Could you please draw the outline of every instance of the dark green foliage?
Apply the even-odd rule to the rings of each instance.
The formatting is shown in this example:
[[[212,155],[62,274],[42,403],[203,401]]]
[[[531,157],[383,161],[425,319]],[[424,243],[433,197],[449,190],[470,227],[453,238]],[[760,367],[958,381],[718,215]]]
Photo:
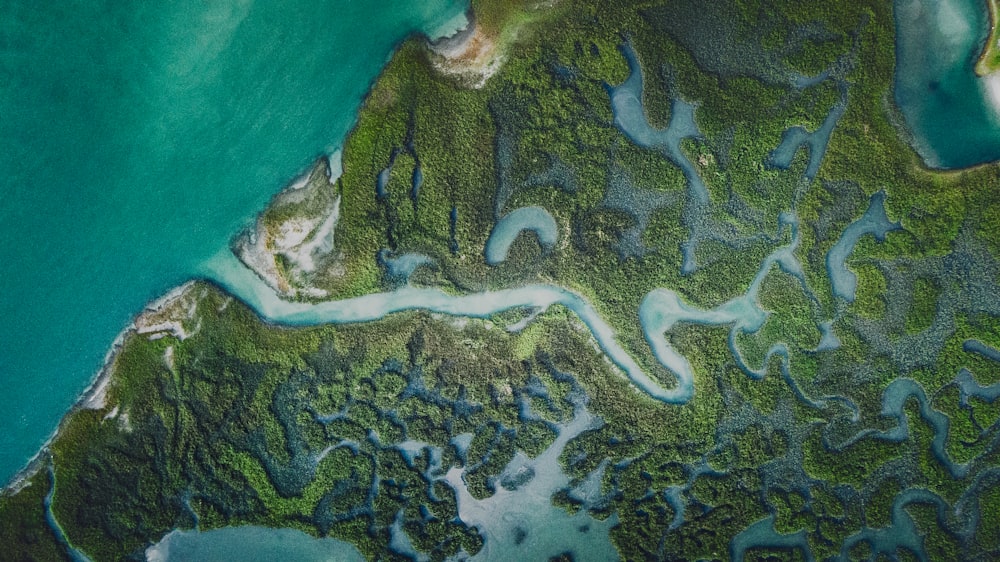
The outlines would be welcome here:
[[[618,340],[653,377],[669,387],[675,378],[656,362],[636,322],[643,296],[659,287],[674,288],[691,307],[714,308],[746,293],[765,257],[791,240],[779,227],[778,213],[795,212],[801,237],[796,253],[804,281],[772,267],[760,284],[759,305],[770,314],[761,331],[734,334],[733,344],[763,379],[750,378],[733,357],[726,327],[679,325],[665,337],[694,367],[696,396],[685,405],[664,405],[639,392],[609,366],[575,316],[560,308],[549,309],[516,334],[502,330],[533,311],[517,311],[461,324],[414,311],[365,325],[288,329],[267,325],[214,289],[199,287],[200,332],[186,340],[130,338],[117,359],[110,409],[74,412],[52,448],[57,478],[54,512],[73,544],[99,560],[133,556],[171,529],[246,524],[293,527],[354,542],[370,558],[389,558],[390,527],[398,515],[415,546],[435,559],[479,549],[484,538],[458,521],[454,490],[430,477],[428,453],[409,458],[393,445],[418,440],[442,448],[441,467],[464,466],[470,491],[480,499],[496,491],[498,475],[519,450],[536,456],[556,439],[555,425],[573,417],[568,395],[581,388],[604,425],[573,440],[559,459],[575,485],[604,466],[600,500],[590,506],[565,490],[552,499],[561,508],[620,519],[611,536],[624,559],[726,559],[734,536],[770,515],[777,534],[803,533],[816,560],[838,555],[844,542],[864,530],[889,528],[900,494],[918,488],[934,496],[905,506],[931,558],[990,559],[1000,550],[997,435],[1000,401],[965,396],[955,378],[964,367],[984,386],[998,382],[996,362],[962,347],[970,339],[1000,348],[997,167],[942,174],[925,170],[899,135],[891,99],[893,24],[890,2],[564,2],[544,13],[520,2],[474,1],[483,29],[505,49],[506,63],[482,88],[468,88],[433,67],[433,55],[415,39],[402,45],[375,85],[344,148],[343,205],[337,235],[347,272],[332,288],[336,298],[393,288],[375,261],[379,251],[424,253],[436,261],[410,281],[464,293],[536,282],[559,284],[582,294],[616,330]],[[705,184],[709,200],[694,215],[684,172],[659,152],[637,147],[615,126],[607,87],[629,76],[621,48],[632,44],[643,70],[643,106],[654,129],[668,126],[674,98],[694,102],[700,135],[679,146]],[[883,242],[863,238],[845,264],[859,280],[852,304],[833,297],[825,259],[845,228],[863,214],[871,194],[884,188],[889,218],[903,225]],[[58,549],[40,517],[46,483],[36,477],[33,486],[0,501],[3,544],[18,543],[17,557],[44,559]],[[528,204],[546,208],[559,225],[559,241],[550,253],[523,235],[498,267],[486,266],[482,248],[497,218]],[[797,125],[814,132],[843,100],[846,105],[815,178],[805,178],[810,148],[800,148],[785,170],[767,163],[786,130]],[[901,375],[915,379],[926,394],[926,412],[912,395],[897,413],[883,410],[883,391]],[[697,227],[705,230],[696,247],[697,268],[681,276],[681,249]],[[841,346],[819,352],[821,321],[830,321]],[[750,549],[748,560],[803,556],[799,550]],[[830,70],[830,78],[802,90],[792,86],[793,78]],[[852,559],[873,554],[863,541],[846,553]],[[936,412],[950,421],[943,435],[929,420]],[[418,165],[424,178],[418,197],[410,189]],[[376,177],[386,169],[385,194],[376,195]],[[468,452],[449,443],[471,433]],[[952,474],[948,463],[968,463],[967,473]],[[944,461],[932,451],[943,438]]]
[[[55,535],[46,523],[44,513],[44,499],[50,490],[49,476],[45,470],[41,470],[28,481],[27,486],[13,495],[0,496],[0,542],[3,546],[3,558],[12,562],[47,561],[69,560],[64,548],[59,543]]]

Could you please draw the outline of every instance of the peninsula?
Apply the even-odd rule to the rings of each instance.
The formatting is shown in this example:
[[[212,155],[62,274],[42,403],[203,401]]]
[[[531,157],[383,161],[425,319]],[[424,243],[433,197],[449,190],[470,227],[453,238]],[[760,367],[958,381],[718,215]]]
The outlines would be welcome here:
[[[976,73],[981,77],[986,77],[1000,70],[1000,24],[1000,0],[985,0],[988,7],[990,27],[982,52],[977,60],[975,68]]]

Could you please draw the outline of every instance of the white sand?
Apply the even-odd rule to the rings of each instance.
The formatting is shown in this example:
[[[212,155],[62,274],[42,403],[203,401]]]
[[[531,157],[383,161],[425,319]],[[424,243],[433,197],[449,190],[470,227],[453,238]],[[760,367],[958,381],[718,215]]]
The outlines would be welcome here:
[[[475,89],[481,88],[497,72],[504,62],[504,54],[495,40],[484,33],[479,25],[473,22],[471,29],[467,29],[446,40],[432,44],[431,49],[437,56],[433,66],[440,72],[458,77]]]
[[[985,101],[988,101],[993,110],[993,115],[995,120],[1000,124],[1000,73],[994,73],[979,79],[982,87]]]
[[[320,268],[319,260],[334,251],[334,234],[340,215],[340,196],[336,195],[330,200],[326,190],[336,190],[335,183],[342,173],[341,151],[337,150],[315,164],[310,171],[279,194],[272,201],[268,209],[289,205],[307,204],[311,208],[308,216],[294,216],[270,228],[265,222],[266,210],[258,219],[253,229],[242,234],[236,242],[234,251],[242,262],[282,296],[294,298],[299,295],[321,299],[328,293],[311,285],[310,277]],[[278,266],[278,255],[285,259],[288,267],[284,270]],[[317,208],[322,204],[313,200],[324,201],[325,208]]]

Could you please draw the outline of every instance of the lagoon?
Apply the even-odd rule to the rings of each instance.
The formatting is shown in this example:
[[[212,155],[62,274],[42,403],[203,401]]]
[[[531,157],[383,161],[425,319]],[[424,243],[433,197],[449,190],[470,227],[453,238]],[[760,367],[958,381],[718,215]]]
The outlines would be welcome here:
[[[914,147],[929,167],[955,170],[1000,159],[1000,75],[996,74],[986,78],[975,76],[974,67],[989,30],[989,19],[986,2],[982,0],[896,0],[894,4],[896,27],[896,65],[894,97],[913,140]]]

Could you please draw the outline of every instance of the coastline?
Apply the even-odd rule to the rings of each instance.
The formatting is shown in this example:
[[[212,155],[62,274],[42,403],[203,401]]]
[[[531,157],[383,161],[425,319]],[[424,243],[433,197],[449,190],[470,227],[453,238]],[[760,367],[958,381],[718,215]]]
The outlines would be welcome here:
[[[30,480],[50,461],[50,446],[61,433],[71,417],[81,410],[99,410],[106,406],[107,393],[114,370],[114,365],[126,338],[139,333],[137,322],[150,312],[158,312],[176,300],[186,295],[188,290],[205,282],[218,286],[213,280],[197,275],[191,279],[171,289],[167,293],[148,302],[143,308],[117,335],[106,353],[102,366],[95,372],[90,382],[73,403],[62,415],[56,427],[31,458],[0,487],[0,497],[15,495],[30,484]],[[408,42],[416,40],[427,46],[463,34],[473,26],[468,25],[464,28],[456,30],[450,35],[434,37],[423,31],[415,31],[401,38],[394,46],[378,73],[369,82],[362,99],[368,99],[373,89],[384,73],[386,67],[402,46]],[[352,124],[339,142],[334,144],[337,148],[326,151],[325,158],[330,158],[342,150],[346,140],[355,131],[363,104],[358,109]],[[293,177],[276,191],[274,197],[295,187],[304,177],[307,181],[313,168]],[[336,166],[333,160],[328,160],[329,171],[339,176],[340,171],[338,156]],[[474,18],[472,5],[465,10],[466,19]],[[266,206],[250,218],[254,221],[268,210]],[[336,179],[330,176],[331,183]]]
[[[167,308],[177,303],[189,294],[192,289],[198,285],[199,280],[189,280],[148,303],[144,308],[115,338],[105,356],[102,366],[96,373],[86,388],[62,417],[58,425],[35,454],[28,461],[23,468],[16,472],[0,490],[0,496],[14,495],[29,485],[29,480],[48,464],[50,457],[50,446],[61,433],[72,416],[82,410],[101,410],[107,407],[107,396],[117,359],[126,339],[130,336],[170,331],[169,327],[159,330],[143,330],[144,321],[152,316],[163,313]]]
[[[515,13],[496,15],[497,9],[481,5],[483,18],[477,17],[472,3],[465,13],[466,26],[451,35],[434,38],[427,37],[426,45],[430,54],[429,63],[437,72],[454,78],[466,88],[481,89],[503,66],[511,45],[518,42],[523,34],[553,11],[560,2],[556,0],[536,0],[527,2]],[[495,22],[498,16],[501,23]]]
[[[106,401],[107,391],[113,370],[114,363],[127,337],[135,332],[135,325],[133,321],[125,327],[116,337],[106,355],[102,366],[97,372],[88,386],[63,416],[57,426],[36,453],[28,461],[24,467],[14,474],[6,484],[0,490],[0,496],[15,495],[30,484],[29,480],[35,476],[48,462],[50,458],[50,446],[61,433],[71,417],[79,411],[84,410],[97,410],[103,408]]]
[[[1000,160],[983,162],[959,168],[947,168],[931,165],[921,154],[917,147],[921,140],[909,129],[898,105],[890,92],[883,101],[883,109],[886,113],[888,121],[906,146],[912,156],[911,169],[923,174],[939,176],[949,178],[954,178],[968,172],[972,172],[1000,165]]]
[[[990,26],[986,41],[974,67],[977,76],[984,78],[996,73],[1000,68],[1000,28],[997,27],[1000,22],[1000,0],[984,0],[987,4]],[[992,64],[987,60],[991,58],[997,61]]]
[[[116,336],[106,354],[102,365],[70,408],[64,413],[57,426],[33,457],[0,488],[0,495],[15,494],[26,486],[28,482],[49,459],[49,446],[59,435],[68,419],[80,410],[100,410],[107,406],[107,395],[114,369],[114,364],[128,336],[173,331],[162,324],[150,324],[150,329],[142,329],[141,319],[147,318],[149,314],[159,312],[186,295],[190,289],[204,282],[215,284],[211,279],[195,278],[175,287],[162,296],[151,301]],[[446,58],[456,57],[460,58],[480,31],[476,24],[474,11],[471,6],[464,12],[469,24],[451,35],[434,38],[423,32],[416,32],[400,40],[393,50],[392,55],[405,43],[419,37],[433,54]],[[914,149],[914,165],[925,173],[950,176],[985,167],[996,166],[999,162],[986,162],[963,168],[940,168],[929,166]],[[296,175],[275,194],[276,199],[289,190],[301,189],[311,176],[308,170],[303,174]],[[991,20],[991,39],[996,31],[1000,12],[1000,0],[984,0],[988,3]],[[364,97],[367,98],[384,71],[384,67],[370,83]],[[352,135],[357,123],[357,115],[355,121],[346,136]],[[897,127],[910,132],[901,119]],[[889,103],[895,110],[899,110],[894,100]],[[255,216],[259,216],[267,211],[266,207]],[[267,277],[258,275],[267,282]]]
[[[436,72],[425,44],[406,42],[356,120],[343,190],[354,198],[339,232],[356,260],[343,289],[320,303],[284,300],[222,243],[195,276],[149,291],[101,335],[76,384],[48,417],[63,417],[12,495],[0,491],[0,540],[11,559],[205,559],[175,539],[197,535],[225,560],[243,548],[295,558],[289,528],[318,549],[338,539],[370,558],[487,558],[498,555],[599,559],[785,557],[825,559],[863,552],[933,559],[988,557],[1000,522],[1000,509],[979,503],[1000,443],[957,453],[968,402],[1000,396],[1000,383],[989,380],[1000,320],[982,312],[1000,290],[993,173],[926,170],[876,110],[884,102],[892,115],[892,51],[885,24],[870,26],[856,63],[879,72],[858,72],[850,112],[813,102],[791,112],[807,135],[819,118],[837,128],[833,142],[800,146],[786,169],[776,165],[761,181],[761,163],[790,125],[788,114],[770,110],[773,99],[748,100],[740,83],[720,87],[663,32],[649,26],[635,39],[647,69],[672,68],[723,130],[704,124],[708,141],[687,140],[680,156],[645,154],[637,127],[649,127],[650,104],[637,92],[638,126],[612,92],[632,43],[619,44],[619,22],[634,22],[643,6],[593,4],[612,15],[591,25],[586,11],[545,29],[538,42],[511,46],[507,65],[481,91]],[[559,225],[554,243],[522,227],[508,260],[487,260],[489,243],[509,215],[534,208]],[[675,408],[634,381],[616,354],[628,355],[654,385],[669,385]],[[888,12],[841,4],[844,37],[867,16],[882,24]],[[671,129],[685,129],[680,83],[670,86]],[[391,184],[380,177],[399,150],[409,150]],[[699,204],[699,182],[732,195]],[[909,514],[911,521],[879,528],[889,510]],[[825,159],[821,174],[803,173],[806,155]],[[699,268],[684,268],[686,253],[700,243]],[[579,67],[578,83],[558,80]],[[986,348],[971,357],[965,340]]]
[[[482,88],[486,83],[499,69],[504,62],[503,49],[500,38],[487,33],[478,22],[470,5],[465,14],[466,23],[465,27],[453,35],[426,41],[431,57],[431,64],[439,73],[457,78],[466,85],[474,89]]]
[[[909,150],[912,157],[911,168],[923,174],[932,175],[953,179],[968,172],[975,172],[983,169],[1000,166],[1000,160],[982,162],[963,167],[950,168],[940,167],[930,164],[921,154],[917,147],[922,142],[909,128],[896,101],[890,93],[883,101],[883,109],[886,113],[889,122]]]
[[[335,247],[334,234],[339,219],[341,198],[337,185],[341,169],[340,150],[328,156],[317,158],[308,171],[277,193],[257,216],[255,222],[234,237],[230,244],[231,249],[241,261],[272,288],[288,299],[321,299],[327,297],[327,291],[315,286],[315,275],[326,272],[336,272],[338,265],[342,269]]]
[[[967,172],[973,172],[1000,164],[1000,159],[982,161],[962,166],[945,166],[929,141],[912,129],[896,96],[896,90],[899,86],[899,61],[900,37],[898,33],[894,39],[895,62],[894,77],[892,87],[886,94],[882,101],[883,109],[889,122],[909,150],[913,157],[911,168],[923,174],[936,175],[948,178],[953,178]],[[973,80],[978,83],[979,93],[988,109],[992,109],[994,118],[1000,119],[1000,0],[981,0],[986,3],[990,28],[987,35],[987,39],[972,68],[967,68],[966,72],[971,72]],[[983,74],[980,67],[985,64],[984,59],[993,51],[998,61],[998,67]],[[990,50],[990,41],[994,47]]]

